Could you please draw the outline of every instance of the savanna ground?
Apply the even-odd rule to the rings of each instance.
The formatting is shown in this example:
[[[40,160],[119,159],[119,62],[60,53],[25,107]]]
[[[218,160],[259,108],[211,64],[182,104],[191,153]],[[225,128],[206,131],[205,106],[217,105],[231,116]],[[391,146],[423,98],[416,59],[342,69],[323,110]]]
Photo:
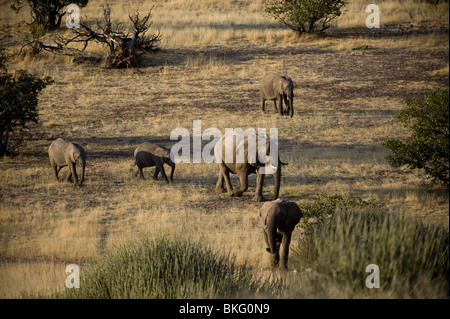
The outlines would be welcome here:
[[[168,139],[173,128],[183,127],[192,132],[192,120],[201,120],[202,128],[215,127],[222,131],[226,128],[278,128],[281,161],[290,162],[283,169],[280,197],[301,204],[308,203],[318,193],[339,194],[376,200],[391,210],[411,215],[427,224],[448,226],[449,190],[434,187],[425,182],[423,172],[391,167],[385,159],[387,152],[380,144],[386,137],[405,137],[408,133],[399,126],[394,114],[405,107],[405,99],[420,96],[431,89],[449,86],[448,2],[435,6],[416,1],[381,1],[381,29],[365,29],[365,2],[360,0],[349,1],[344,14],[335,20],[324,36],[305,36],[300,38],[263,14],[263,1],[184,1],[171,0],[163,2],[130,1],[125,4],[111,0],[112,18],[123,22],[138,8],[143,13],[153,5],[154,30],[161,30],[161,51],[146,58],[141,69],[113,70],[100,65],[74,65],[69,58],[45,54],[34,56],[17,54],[29,29],[20,21],[29,19],[27,10],[15,16],[6,0],[1,2],[0,27],[0,44],[15,53],[8,65],[10,70],[24,69],[39,75],[50,75],[56,82],[41,93],[39,107],[39,124],[35,125],[17,156],[0,158],[0,297],[16,298],[24,294],[45,294],[57,289],[64,289],[66,264],[73,263],[84,265],[96,262],[102,252],[131,238],[166,233],[181,233],[192,240],[205,242],[216,250],[235,254],[237,263],[246,263],[258,271],[269,265],[258,222],[260,204],[253,201],[256,178],[251,176],[249,189],[242,198],[231,198],[213,193],[218,171],[215,164],[177,164],[173,185],[159,181],[135,179],[132,173],[134,148],[146,140],[169,146],[175,144]],[[82,188],[55,181],[48,161],[47,148],[58,137],[79,143],[87,152],[86,180]],[[265,115],[260,110],[259,83],[265,73],[289,74],[295,84],[294,118],[282,117],[268,111]],[[91,1],[80,13],[90,19],[101,18],[103,1]],[[353,297],[353,292],[335,287],[330,291],[313,292],[308,297]],[[269,198],[273,189],[272,179],[266,177],[264,195]],[[299,275],[308,276],[308,269],[295,269]],[[299,230],[293,232],[292,245],[296,245]],[[92,45],[91,50],[104,53],[103,47]],[[61,27],[57,34],[70,32]],[[146,169],[148,178],[154,169]]]

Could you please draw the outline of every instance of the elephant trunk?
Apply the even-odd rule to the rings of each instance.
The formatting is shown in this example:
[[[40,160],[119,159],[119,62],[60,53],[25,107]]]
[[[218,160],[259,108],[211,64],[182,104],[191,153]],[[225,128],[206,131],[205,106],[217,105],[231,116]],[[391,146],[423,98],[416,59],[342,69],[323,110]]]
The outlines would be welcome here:
[[[277,265],[278,267],[279,259],[279,245],[277,241],[277,224],[274,218],[267,224],[267,236],[271,257],[272,266],[276,267]]]
[[[79,186],[81,187],[84,180],[85,172],[85,168],[86,162],[85,158],[80,158],[80,163],[79,161],[81,168],[81,176],[79,182]]]
[[[281,162],[279,158],[278,161],[278,165],[277,169],[273,175],[274,179],[274,189],[273,200],[277,199],[279,195],[280,186],[281,182]]]
[[[291,94],[289,95],[290,113],[290,117],[292,118],[294,113],[293,108],[293,94]]]

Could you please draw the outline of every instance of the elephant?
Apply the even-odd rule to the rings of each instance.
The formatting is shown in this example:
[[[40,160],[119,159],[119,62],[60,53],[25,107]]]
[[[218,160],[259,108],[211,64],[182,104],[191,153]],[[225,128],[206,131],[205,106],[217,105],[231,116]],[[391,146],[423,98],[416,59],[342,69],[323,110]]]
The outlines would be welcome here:
[[[139,173],[141,178],[145,179],[143,172],[143,168],[156,166],[153,178],[156,181],[160,172],[167,183],[169,183],[167,176],[163,167],[164,163],[171,166],[170,181],[173,181],[173,176],[175,168],[175,164],[170,158],[170,150],[162,146],[154,144],[148,142],[144,142],[136,148],[134,152],[135,164],[137,167],[134,172],[135,177]]]
[[[263,228],[263,233],[266,245],[266,251],[271,254],[271,258],[272,266],[287,269],[289,251],[289,247],[291,239],[291,235],[295,227],[303,216],[302,211],[296,203],[278,199],[273,201],[264,203],[260,210],[261,223]],[[281,246],[281,263],[279,262],[280,256],[280,244]]]
[[[280,76],[273,74],[269,74],[264,77],[261,83],[260,91],[261,95],[261,108],[264,113],[265,111],[265,100],[273,100],[275,109],[277,112],[277,102],[279,106],[279,115],[290,115],[291,119],[294,113],[293,108],[293,101],[294,95],[293,93],[294,85],[290,77]],[[286,106],[285,112],[283,109],[283,99]]]
[[[62,138],[58,138],[50,144],[48,151],[50,162],[53,169],[55,178],[58,180],[58,174],[62,167],[68,166],[70,171],[66,178],[67,181],[72,181],[72,176],[76,185],[77,183],[80,188],[84,180],[85,173],[86,159],[86,155],[85,151],[81,146],[77,144],[64,141]],[[81,168],[81,179],[78,179],[76,169],[76,165],[79,165]]]
[[[278,198],[280,188],[281,176],[281,165],[288,165],[285,163],[281,162],[279,156],[275,159],[279,162],[274,166],[268,161],[262,160],[261,156],[265,154],[265,157],[270,156],[270,139],[265,135],[240,134],[235,132],[228,132],[218,140],[214,147],[214,154],[219,167],[219,174],[215,189],[216,193],[222,193],[227,192],[230,197],[234,196],[239,197],[248,189],[248,175],[255,173],[257,174],[257,180],[255,198],[256,201],[260,202],[265,200],[262,194],[265,174],[268,168],[273,171],[274,183],[274,188],[273,199]],[[240,188],[233,189],[230,179],[229,173],[238,174],[240,181]],[[265,149],[259,149],[264,147],[263,143],[258,143],[265,138]],[[227,153],[232,154],[232,158],[227,161]],[[254,149],[254,152],[249,152],[249,147],[253,145]],[[226,184],[227,189],[226,191],[223,184],[224,180]]]

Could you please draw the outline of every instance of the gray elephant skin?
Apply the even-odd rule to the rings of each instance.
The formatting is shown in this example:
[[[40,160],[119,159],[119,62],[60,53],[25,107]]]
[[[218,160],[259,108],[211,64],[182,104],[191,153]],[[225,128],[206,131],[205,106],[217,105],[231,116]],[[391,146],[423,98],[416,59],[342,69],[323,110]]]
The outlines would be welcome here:
[[[270,253],[271,257],[272,266],[287,269],[289,250],[291,235],[295,227],[303,216],[302,212],[296,203],[278,199],[274,201],[264,203],[260,210],[261,223],[263,228],[263,233],[266,245],[266,250]],[[280,248],[281,250],[281,263],[280,260]]]
[[[164,164],[171,166],[170,181],[173,181],[173,176],[175,168],[175,164],[170,158],[170,150],[162,146],[154,144],[148,142],[144,142],[135,149],[134,154],[136,168],[134,174],[136,177],[139,172],[141,178],[145,179],[143,172],[143,168],[148,167],[155,167],[155,171],[153,177],[156,181],[160,172],[167,183],[169,183],[167,176],[164,169]]]
[[[54,176],[58,181],[58,173],[63,167],[68,166],[69,168],[69,173],[66,178],[67,181],[72,181],[72,177],[74,182],[74,183],[81,187],[84,180],[85,173],[86,159],[86,155],[85,151],[81,146],[77,144],[64,141],[61,137],[53,141],[49,147],[48,152],[51,166],[54,172]],[[81,177],[79,180],[77,175],[76,168],[77,165],[81,167]]]
[[[230,197],[234,196],[239,197],[248,189],[248,176],[251,174],[257,174],[257,178],[255,200],[260,202],[265,200],[262,194],[265,174],[261,171],[263,167],[267,169],[267,165],[272,165],[272,163],[266,163],[260,160],[259,155],[248,153],[248,144],[249,138],[255,138],[258,142],[258,137],[242,134],[240,142],[231,136],[235,132],[229,132],[219,139],[214,148],[214,154],[219,167],[219,174],[215,189],[216,193],[222,193],[227,192]],[[287,163],[282,163],[278,155],[276,169],[273,174],[274,180],[274,188],[273,199],[278,198],[280,188],[281,176],[281,165],[287,165]],[[240,188],[233,189],[230,179],[230,173],[237,174],[240,180]],[[266,143],[265,155],[270,157],[270,146],[269,139],[265,135]],[[243,161],[237,160],[238,156],[236,154],[239,149],[244,150]],[[231,161],[226,161],[226,152],[233,152],[233,157]],[[223,184],[225,180],[227,190],[226,191]],[[259,150],[259,145],[256,145],[256,150]]]
[[[294,85],[290,77],[281,76],[273,74],[269,74],[264,77],[261,83],[260,91],[261,95],[261,108],[264,113],[265,111],[265,100],[273,100],[275,110],[277,110],[277,103],[280,110],[278,110],[280,115],[290,115],[291,119],[294,113],[293,108],[293,101],[294,95],[293,93]],[[283,100],[286,106],[286,110],[283,109]]]

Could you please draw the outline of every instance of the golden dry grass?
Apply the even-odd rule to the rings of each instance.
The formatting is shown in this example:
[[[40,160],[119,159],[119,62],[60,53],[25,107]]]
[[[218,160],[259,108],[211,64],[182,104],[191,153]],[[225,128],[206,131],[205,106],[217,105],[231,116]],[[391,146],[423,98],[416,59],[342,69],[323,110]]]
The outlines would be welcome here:
[[[308,36],[300,38],[262,14],[263,1],[170,1],[154,3],[155,26],[162,34],[162,49],[157,55],[149,57],[143,68],[132,70],[113,70],[93,65],[74,65],[69,58],[44,54],[38,57],[15,55],[9,65],[10,70],[25,69],[39,75],[50,75],[56,81],[40,95],[40,123],[33,128],[34,136],[25,143],[18,157],[0,159],[0,297],[18,297],[22,293],[46,293],[61,286],[65,277],[63,265],[72,262],[83,264],[96,261],[104,250],[137,235],[152,236],[163,231],[182,233],[193,240],[206,241],[216,249],[235,254],[239,263],[245,262],[257,269],[267,266],[266,254],[262,246],[258,220],[260,204],[252,201],[256,177],[250,177],[250,190],[240,199],[213,194],[218,168],[212,164],[178,164],[175,174],[175,183],[168,185],[161,181],[135,179],[132,175],[132,152],[137,145],[145,141],[154,141],[170,147],[169,135],[172,129],[183,126],[192,132],[192,120],[202,119],[202,128],[250,127],[279,128],[281,159],[290,163],[284,168],[280,197],[302,204],[319,192],[374,198],[391,209],[412,214],[426,223],[448,225],[448,192],[423,185],[423,172],[391,168],[384,158],[386,153],[379,143],[387,136],[407,136],[397,125],[395,113],[405,106],[404,100],[439,86],[448,86],[448,3],[426,11],[423,4],[385,1],[380,6],[383,13],[382,24],[405,23],[447,28],[447,33],[412,33],[393,37],[390,33],[376,38],[361,27],[361,0],[350,1],[347,12],[335,22],[329,36]],[[88,154],[85,185],[80,189],[54,181],[46,153],[51,140],[61,137],[80,143]],[[295,116],[291,119],[259,111],[258,85],[263,74],[271,72],[290,75],[296,85]],[[22,45],[7,36],[26,33],[26,27],[14,27],[27,16],[7,14],[2,1],[0,43],[10,45],[9,49],[16,50]],[[153,4],[136,0],[123,6],[118,0],[111,3],[113,18],[126,23],[128,14],[139,8],[142,13]],[[81,13],[90,19],[100,18],[102,1],[91,1]],[[268,198],[272,190],[272,178],[267,178],[264,193]],[[342,297],[337,287],[326,296]],[[94,45],[90,49],[102,52],[103,47]],[[356,34],[345,32],[352,28],[360,28]],[[342,287],[344,296],[353,296]],[[300,233],[294,231],[294,242]],[[154,169],[146,169],[149,177]]]

